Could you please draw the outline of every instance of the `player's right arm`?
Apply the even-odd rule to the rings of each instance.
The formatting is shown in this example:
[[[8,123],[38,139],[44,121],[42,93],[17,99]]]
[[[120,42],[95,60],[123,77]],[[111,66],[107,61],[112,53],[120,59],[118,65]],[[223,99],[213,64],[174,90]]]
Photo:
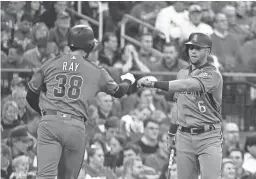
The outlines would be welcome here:
[[[222,77],[221,76],[218,72],[214,71],[210,71],[206,72],[203,72],[200,74],[196,76],[191,77],[191,78],[175,80],[171,81],[158,81],[156,82],[148,80],[146,76],[139,80],[140,87],[141,86],[149,87],[151,88],[155,88],[175,93],[178,92],[196,92],[201,91],[204,93],[210,92],[210,93],[216,89],[216,88],[221,82]]]
[[[32,77],[33,78],[29,81],[28,86],[29,87],[26,98],[29,104],[37,113],[41,115],[41,111],[39,105],[39,98],[42,86],[43,86],[44,82],[44,75],[41,67],[40,69],[38,69]]]
[[[116,98],[120,98],[124,96],[128,91],[131,84],[132,85],[135,81],[135,79],[133,75],[129,73],[122,76],[121,75],[121,79],[124,80],[120,83],[118,85],[104,68],[101,68],[101,75],[99,84],[100,88],[100,91],[104,92]]]

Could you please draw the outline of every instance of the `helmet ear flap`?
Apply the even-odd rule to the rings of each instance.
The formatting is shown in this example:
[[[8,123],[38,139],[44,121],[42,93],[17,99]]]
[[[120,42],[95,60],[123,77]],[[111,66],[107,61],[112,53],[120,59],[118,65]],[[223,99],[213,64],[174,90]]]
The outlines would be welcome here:
[[[88,42],[90,43],[87,43],[85,48],[87,53],[88,53],[92,52],[94,48],[96,43],[95,44],[95,40],[92,41]]]

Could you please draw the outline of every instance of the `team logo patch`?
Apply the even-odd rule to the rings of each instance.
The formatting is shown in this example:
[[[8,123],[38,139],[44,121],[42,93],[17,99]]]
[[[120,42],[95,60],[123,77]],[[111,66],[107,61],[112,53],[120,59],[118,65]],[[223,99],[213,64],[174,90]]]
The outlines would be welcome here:
[[[196,34],[193,38],[192,40],[197,42],[198,40],[198,35]]]
[[[198,76],[198,77],[203,78],[205,78],[209,76],[210,74],[206,72],[202,72],[204,73],[200,73]]]

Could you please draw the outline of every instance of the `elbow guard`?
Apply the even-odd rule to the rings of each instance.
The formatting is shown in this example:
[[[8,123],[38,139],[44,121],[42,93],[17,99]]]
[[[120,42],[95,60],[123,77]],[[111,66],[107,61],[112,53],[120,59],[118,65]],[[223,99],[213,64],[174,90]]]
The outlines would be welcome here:
[[[154,87],[162,90],[168,91],[169,89],[169,81],[158,81],[154,83]]]
[[[31,107],[32,108],[39,114],[41,115],[41,110],[38,103],[39,103],[39,94],[36,93],[29,89],[27,93],[26,99]]]
[[[178,125],[173,123],[170,123],[170,127],[168,133],[169,136],[172,137],[175,135],[178,129]]]
[[[132,83],[128,80],[125,80],[117,86],[119,86],[118,90],[112,95],[112,96],[116,98],[120,98],[124,96],[128,91],[131,84]]]

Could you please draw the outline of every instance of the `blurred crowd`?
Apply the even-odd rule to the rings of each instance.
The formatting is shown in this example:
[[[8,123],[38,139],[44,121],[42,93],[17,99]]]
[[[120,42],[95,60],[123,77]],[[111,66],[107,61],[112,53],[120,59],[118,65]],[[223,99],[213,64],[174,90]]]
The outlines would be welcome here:
[[[168,72],[177,72],[189,64],[189,60],[184,50],[184,44],[191,32],[203,32],[212,36],[213,46],[209,60],[223,72],[256,72],[256,3],[247,1],[225,2],[188,2],[120,1],[102,2],[82,1],[80,12],[98,21],[99,13],[103,13],[103,37],[98,46],[88,58],[105,67],[118,83],[121,75],[132,70],[148,73],[155,71]],[[167,133],[172,116],[173,94],[166,93],[153,89],[141,89],[137,92],[132,91],[120,100],[99,92],[88,108],[89,119],[86,123],[87,141],[83,165],[79,175],[79,179],[166,179],[170,149],[175,149],[175,145],[168,141]],[[34,1],[12,1],[8,2],[1,2],[1,68],[24,69],[36,70],[48,59],[70,52],[67,42],[67,34],[70,27],[76,24],[88,24],[93,28],[97,38],[99,30],[97,26],[77,16],[73,11],[77,11],[77,2],[67,1],[46,2]],[[2,92],[1,109],[1,179],[24,179],[35,178],[37,165],[36,148],[37,128],[39,124],[40,116],[26,103],[27,81],[29,77],[14,72],[9,85],[7,81],[11,78],[5,73],[1,73],[1,88]],[[245,143],[241,142],[240,131],[238,124],[225,120],[223,126],[223,179],[256,179],[256,136],[251,133],[245,137]],[[125,33],[141,43],[140,49],[131,43],[126,43],[124,47],[120,47],[120,26],[125,21],[126,23]],[[158,31],[151,31],[127,19],[122,21],[125,14],[130,15],[154,26]],[[175,157],[171,169],[172,179],[178,178]],[[173,80],[175,76],[151,76],[155,80]],[[160,51],[162,55],[153,53],[152,48]]]

